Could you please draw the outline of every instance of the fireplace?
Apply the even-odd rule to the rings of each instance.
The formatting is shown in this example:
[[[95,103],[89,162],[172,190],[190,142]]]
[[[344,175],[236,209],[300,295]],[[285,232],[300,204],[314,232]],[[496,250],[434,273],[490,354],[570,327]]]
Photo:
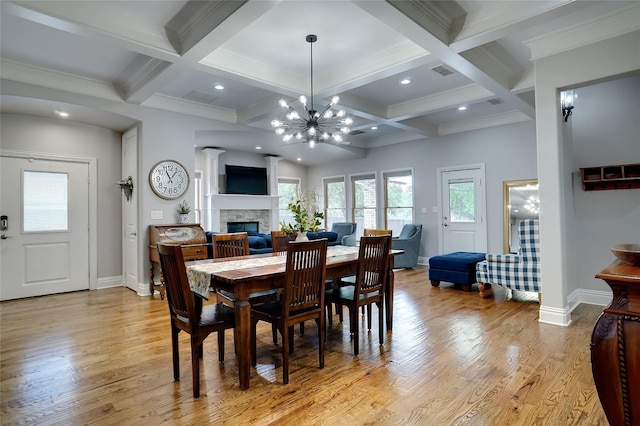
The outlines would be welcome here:
[[[227,232],[231,233],[235,232],[259,233],[259,221],[244,221],[242,222],[227,222]]]

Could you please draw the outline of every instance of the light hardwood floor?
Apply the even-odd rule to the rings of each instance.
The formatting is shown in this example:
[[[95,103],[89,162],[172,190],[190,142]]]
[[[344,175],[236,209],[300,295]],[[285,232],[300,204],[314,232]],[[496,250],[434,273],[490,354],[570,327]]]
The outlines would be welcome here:
[[[308,323],[305,337],[296,332],[295,351],[290,363],[290,385],[283,385],[279,346],[273,346],[269,325],[259,326],[258,367],[251,372],[251,389],[240,392],[231,330],[227,332],[226,362],[217,362],[217,344],[214,335],[206,339],[201,381],[202,396],[195,401],[192,396],[189,346],[186,334],[181,339],[181,381],[173,381],[167,301],[138,296],[125,288],[72,293],[1,303],[1,424],[74,425],[244,424],[343,425],[374,424],[393,425],[607,425],[591,376],[589,343],[591,331],[602,307],[581,305],[573,312],[573,324],[566,328],[539,323],[537,297],[507,299],[499,287],[493,299],[479,299],[477,292],[465,293],[444,282],[440,288],[431,288],[425,267],[396,272],[395,329],[386,335],[384,347],[378,345],[377,331],[361,334],[360,356],[353,358],[348,325],[337,322],[329,328],[325,369],[318,370],[315,323]]]

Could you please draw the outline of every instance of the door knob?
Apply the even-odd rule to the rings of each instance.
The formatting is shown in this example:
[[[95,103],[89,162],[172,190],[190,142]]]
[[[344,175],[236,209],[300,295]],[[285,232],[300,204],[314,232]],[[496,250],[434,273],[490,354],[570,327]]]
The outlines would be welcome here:
[[[3,234],[1,236],[0,234],[0,239],[5,240],[11,237]]]

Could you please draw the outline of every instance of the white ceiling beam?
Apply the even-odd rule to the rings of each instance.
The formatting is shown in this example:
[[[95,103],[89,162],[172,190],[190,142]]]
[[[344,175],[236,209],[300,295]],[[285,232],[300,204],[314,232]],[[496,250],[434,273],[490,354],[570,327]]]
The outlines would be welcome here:
[[[508,102],[531,118],[535,118],[535,111],[534,107],[512,93],[509,88],[505,86],[456,52],[423,27],[418,24],[414,18],[405,14],[406,2],[398,2],[393,5],[386,2],[374,1],[359,1],[354,3],[364,10],[376,17],[400,33],[422,46],[434,56],[439,58],[445,63],[470,79],[481,85],[498,97]]]
[[[545,57],[553,55],[628,33],[640,30],[640,3],[636,2],[627,7],[621,8],[606,15],[577,24],[564,29],[523,41],[531,50],[532,61]]]
[[[142,70],[138,70],[137,84],[130,85],[133,90],[127,93],[127,102],[141,103],[155,94],[185,69],[191,68],[210,52],[216,49],[252,21],[258,18],[278,3],[274,1],[242,2],[229,1],[213,2],[201,2],[197,1],[188,3],[176,17],[171,21],[167,30],[168,37],[171,37],[174,44],[179,44],[181,57],[162,70],[150,69],[145,78],[141,78]]]
[[[483,3],[483,7],[477,11],[467,14],[462,27],[450,44],[450,48],[457,52],[465,51],[498,40],[536,25],[543,24],[551,20],[556,19],[589,6],[588,2],[578,2],[574,0],[556,0],[552,1],[509,2],[505,1]]]
[[[48,1],[30,2],[3,2],[2,6],[3,10],[18,17],[65,32],[91,39],[105,41],[114,46],[130,51],[168,61],[172,61],[178,58],[178,54],[167,39],[164,28],[160,27],[152,27],[147,24],[135,21],[126,15],[116,13],[117,8],[107,7],[100,2],[67,1],[67,2]]]

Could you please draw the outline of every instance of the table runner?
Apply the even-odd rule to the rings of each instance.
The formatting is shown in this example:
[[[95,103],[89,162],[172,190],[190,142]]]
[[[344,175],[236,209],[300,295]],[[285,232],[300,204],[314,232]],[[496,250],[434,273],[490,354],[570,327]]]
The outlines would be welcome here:
[[[286,263],[286,256],[280,256],[252,257],[215,263],[204,263],[187,266],[187,274],[192,292],[203,299],[208,300],[211,275],[218,272],[241,269],[280,264]],[[327,257],[334,257],[349,254],[358,253],[359,248],[350,246],[332,246],[327,248]]]

